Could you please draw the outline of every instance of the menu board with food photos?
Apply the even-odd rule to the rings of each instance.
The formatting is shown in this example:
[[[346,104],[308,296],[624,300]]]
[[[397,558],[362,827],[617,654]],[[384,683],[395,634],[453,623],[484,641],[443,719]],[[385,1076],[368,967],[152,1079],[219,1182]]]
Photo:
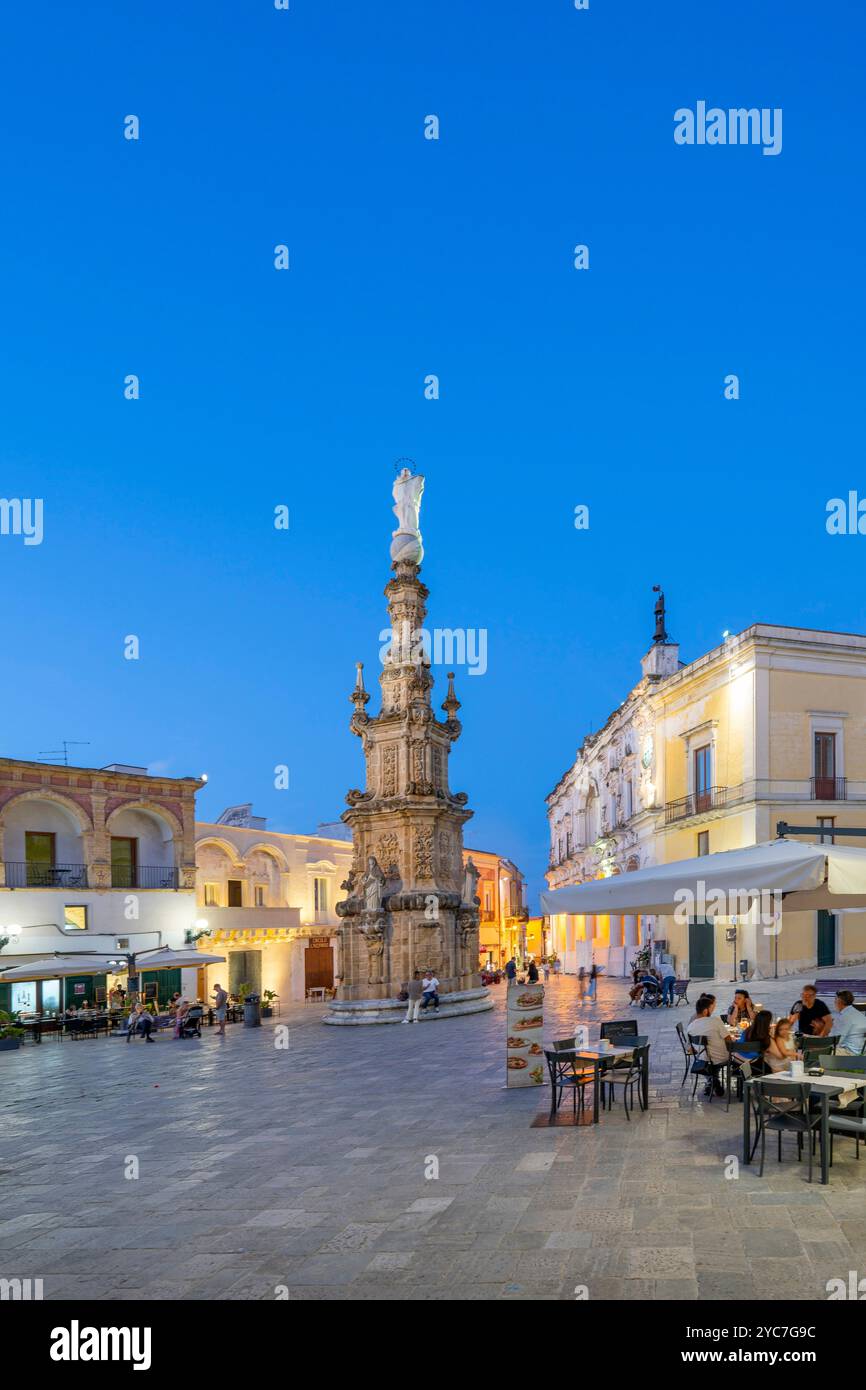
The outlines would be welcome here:
[[[543,1045],[543,1014],[544,988],[540,983],[530,984],[509,983],[507,994],[507,1087],[542,1085],[545,1079],[545,1061]]]

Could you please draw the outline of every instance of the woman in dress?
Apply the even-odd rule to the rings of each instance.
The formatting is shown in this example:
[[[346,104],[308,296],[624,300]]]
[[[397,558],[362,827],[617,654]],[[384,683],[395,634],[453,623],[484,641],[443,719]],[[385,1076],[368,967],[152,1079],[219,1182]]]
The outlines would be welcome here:
[[[780,1019],[771,1031],[770,1043],[764,1054],[765,1063],[772,1072],[787,1070],[796,1054],[796,1045],[791,1023],[789,1018],[785,1017]]]

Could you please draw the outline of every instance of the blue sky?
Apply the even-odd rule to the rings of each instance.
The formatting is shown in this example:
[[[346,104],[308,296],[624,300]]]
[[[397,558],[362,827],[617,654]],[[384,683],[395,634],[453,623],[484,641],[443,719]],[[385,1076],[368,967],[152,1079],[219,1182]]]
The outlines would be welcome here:
[[[689,660],[753,620],[866,631],[862,538],[826,535],[826,500],[866,486],[863,459],[863,6],[755,1],[712,7],[596,0],[582,13],[567,0],[293,1],[287,14],[265,0],[185,4],[42,4],[5,16],[2,46],[0,496],[44,498],[44,543],[2,535],[4,754],[27,757],[81,738],[80,762],[128,761],[210,778],[199,812],[250,799],[276,828],[307,831],[338,816],[362,773],[360,746],[347,730],[355,660],[364,660],[372,689],[385,608],[393,460],[409,454],[428,478],[422,516],[431,625],[488,629],[488,672],[457,675],[465,732],[452,757],[452,787],[468,791],[475,814],[466,842],[512,856],[528,875],[533,906],[548,853],[544,801],[589,727],[598,727],[635,681],[652,632],[652,583],[665,585],[672,632]],[[702,100],[721,106],[782,107],[783,152],[674,145],[673,112]],[[574,244],[590,245],[590,272],[572,269]],[[290,246],[291,271],[273,270],[275,244]],[[141,376],[141,400],[123,400],[126,374]],[[123,660],[127,633],[141,637],[141,660]],[[123,140],[123,118],[140,116],[141,140]],[[723,399],[726,374],[740,375],[741,400]],[[440,141],[423,139],[424,116],[440,117]],[[426,374],[441,377],[441,399],[424,400]],[[290,766],[290,789],[273,789],[275,764]],[[287,534],[271,525],[278,503],[292,512]],[[590,530],[573,529],[578,503],[590,505]]]

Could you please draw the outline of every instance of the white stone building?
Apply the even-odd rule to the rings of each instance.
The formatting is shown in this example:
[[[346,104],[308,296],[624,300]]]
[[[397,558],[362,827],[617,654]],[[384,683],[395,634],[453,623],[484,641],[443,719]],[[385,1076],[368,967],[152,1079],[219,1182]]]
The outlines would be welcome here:
[[[227,956],[226,966],[213,965],[203,972],[202,988],[209,993],[217,979],[234,994],[241,983],[249,983],[257,990],[273,990],[282,1002],[303,1001],[309,988],[331,988],[340,974],[338,902],[346,895],[343,886],[351,867],[353,850],[350,840],[272,831],[246,807],[230,808],[217,822],[196,824],[197,916],[206,922],[210,935],[201,942],[203,949]]]

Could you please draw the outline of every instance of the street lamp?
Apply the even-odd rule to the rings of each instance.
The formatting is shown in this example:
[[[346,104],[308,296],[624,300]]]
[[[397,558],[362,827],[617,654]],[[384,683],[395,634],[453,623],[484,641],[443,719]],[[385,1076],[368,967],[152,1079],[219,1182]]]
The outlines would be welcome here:
[[[193,924],[193,928],[187,929],[185,935],[185,942],[188,946],[194,944],[203,937],[209,937],[211,933],[207,919],[197,919]]]

